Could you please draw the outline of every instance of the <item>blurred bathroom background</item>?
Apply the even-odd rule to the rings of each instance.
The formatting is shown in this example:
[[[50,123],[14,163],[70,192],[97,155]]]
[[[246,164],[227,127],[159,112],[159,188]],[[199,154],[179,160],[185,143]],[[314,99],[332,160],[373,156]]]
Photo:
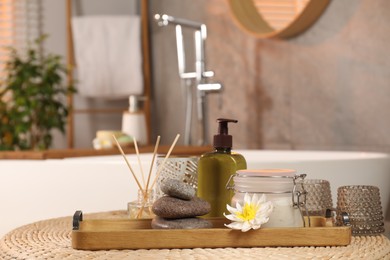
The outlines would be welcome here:
[[[228,129],[234,136],[234,148],[326,150],[390,151],[390,120],[388,120],[390,108],[390,60],[387,55],[390,38],[390,2],[386,0],[354,0],[332,1],[321,16],[308,30],[296,37],[285,40],[256,38],[241,30],[235,23],[226,0],[151,0],[149,14],[152,69],[152,141],[156,135],[162,135],[164,144],[169,144],[177,133],[184,133],[184,98],[178,74],[174,27],[159,27],[153,20],[154,13],[163,13],[207,24],[208,35],[206,46],[207,68],[215,72],[214,80],[221,82],[224,88],[223,93],[208,95],[208,106],[209,138],[217,131],[216,119],[220,117],[236,118],[239,122]],[[66,56],[65,0],[42,0],[43,31],[50,35],[45,46],[46,50]],[[122,114],[76,115],[75,148],[92,147],[91,141],[95,137],[96,129],[120,129]],[[132,14],[138,7],[136,0],[82,0],[82,12],[90,14],[108,12],[116,14]],[[95,102],[102,102],[104,106],[127,107],[128,99],[119,102],[90,100],[76,96],[76,105],[88,106]],[[54,148],[66,148],[66,138],[58,133],[55,138]],[[192,40],[188,38],[185,43],[192,50]],[[194,53],[188,52],[189,58]]]

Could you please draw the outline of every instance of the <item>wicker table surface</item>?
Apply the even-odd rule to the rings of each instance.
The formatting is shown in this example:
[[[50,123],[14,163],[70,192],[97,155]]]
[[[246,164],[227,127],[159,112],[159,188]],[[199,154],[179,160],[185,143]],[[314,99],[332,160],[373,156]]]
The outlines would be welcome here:
[[[63,217],[54,219],[44,220],[20,227],[5,235],[0,241],[0,259],[390,259],[390,240],[383,235],[362,237],[352,237],[352,241],[350,245],[337,247],[301,247],[227,248],[210,249],[204,248],[187,249],[141,250],[115,250],[85,251],[72,249],[71,242],[72,217]],[[85,214],[84,218],[122,218],[126,216],[124,211],[109,212],[90,214]]]

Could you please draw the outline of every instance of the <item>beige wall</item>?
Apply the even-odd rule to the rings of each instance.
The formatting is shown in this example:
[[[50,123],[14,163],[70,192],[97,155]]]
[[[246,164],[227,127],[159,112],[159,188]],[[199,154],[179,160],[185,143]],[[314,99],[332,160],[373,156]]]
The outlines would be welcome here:
[[[152,5],[155,12],[166,12],[175,16],[207,23],[209,36],[207,44],[208,67],[216,72],[216,79],[224,83],[225,90],[221,96],[216,95],[209,98],[210,109],[209,118],[211,127],[210,136],[216,131],[215,119],[219,117],[231,117],[239,120],[239,124],[230,128],[235,140],[234,144],[236,148],[300,149],[327,150],[361,150],[390,151],[389,121],[390,101],[390,61],[388,53],[388,43],[390,39],[390,2],[385,0],[372,1],[366,0],[354,0],[332,1],[322,17],[307,31],[296,38],[285,40],[257,39],[241,31],[232,20],[226,1],[222,0],[196,1],[185,0],[154,0]],[[176,133],[182,123],[178,118],[179,97],[179,86],[177,81],[173,31],[169,32],[164,28],[153,28],[154,76],[156,99],[156,112],[159,132],[172,136]],[[221,109],[217,106],[219,97],[224,101]]]
[[[390,145],[388,112],[390,107],[390,60],[387,53],[390,34],[390,2],[386,0],[354,0],[332,1],[322,17],[307,31],[296,38],[285,40],[257,39],[240,30],[233,21],[225,0],[150,0],[151,14],[162,13],[206,23],[208,27],[207,54],[208,68],[216,72],[215,80],[223,82],[224,92],[220,95],[209,96],[209,110],[210,138],[217,129],[215,119],[219,117],[229,117],[238,119],[240,124],[229,127],[234,137],[234,148],[302,149],[325,150],[361,150],[390,151]],[[173,27],[160,28],[151,23],[153,61],[153,133],[162,135],[164,143],[170,143],[176,134],[184,132],[184,104],[178,76]],[[66,56],[64,0],[44,0],[45,31],[50,35],[47,45],[47,49]],[[96,129],[120,128],[120,117],[104,116],[96,118],[79,116],[76,143],[76,147],[89,147]],[[86,11],[107,7],[107,1],[86,1]],[[123,11],[123,3],[118,0],[108,2],[114,13]],[[55,148],[65,148],[65,139],[58,135],[55,141]],[[90,104],[89,100],[81,100],[81,104]],[[191,40],[187,40],[188,47],[192,50]],[[219,106],[220,99],[223,104]]]

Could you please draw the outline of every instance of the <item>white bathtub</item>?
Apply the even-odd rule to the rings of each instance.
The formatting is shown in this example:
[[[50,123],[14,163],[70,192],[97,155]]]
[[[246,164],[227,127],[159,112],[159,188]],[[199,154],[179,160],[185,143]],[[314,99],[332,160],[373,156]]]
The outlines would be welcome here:
[[[138,189],[122,157],[118,156],[108,156],[42,160],[0,160],[0,237],[9,231],[21,225],[48,218],[72,215],[78,208],[84,212],[90,212],[126,209],[127,202],[135,199]],[[382,203],[388,220],[390,217],[388,211],[390,200],[390,159],[387,154],[377,153],[345,152],[280,151],[267,151],[241,150],[240,152],[247,158],[248,168],[254,169],[269,168],[290,168],[295,169],[300,173],[306,173],[309,178],[322,178],[330,181],[333,194],[333,202],[336,203],[336,195],[337,187],[350,184],[366,184],[375,185],[380,188]],[[148,172],[149,163],[152,158],[151,154],[141,154],[145,173]],[[128,155],[129,160],[135,171],[139,172],[138,164],[135,155]]]
[[[325,179],[330,181],[333,197],[333,202],[336,206],[337,198],[337,188],[344,185],[374,185],[380,187],[382,205],[386,214],[390,205],[390,155],[382,153],[352,152],[334,152],[312,151],[256,151],[244,150],[239,152],[245,156],[249,168],[255,169],[274,168],[288,168],[297,170],[298,172],[307,174],[306,178],[315,179]]]

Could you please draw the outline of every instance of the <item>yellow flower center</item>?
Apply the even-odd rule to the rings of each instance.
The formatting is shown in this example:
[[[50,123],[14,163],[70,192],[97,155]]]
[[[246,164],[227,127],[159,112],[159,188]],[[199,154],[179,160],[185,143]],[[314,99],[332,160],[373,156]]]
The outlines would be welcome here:
[[[245,203],[244,208],[243,206],[242,212],[238,212],[236,215],[236,216],[244,221],[247,221],[255,219],[256,214],[257,210],[258,210],[256,206],[250,203]]]

